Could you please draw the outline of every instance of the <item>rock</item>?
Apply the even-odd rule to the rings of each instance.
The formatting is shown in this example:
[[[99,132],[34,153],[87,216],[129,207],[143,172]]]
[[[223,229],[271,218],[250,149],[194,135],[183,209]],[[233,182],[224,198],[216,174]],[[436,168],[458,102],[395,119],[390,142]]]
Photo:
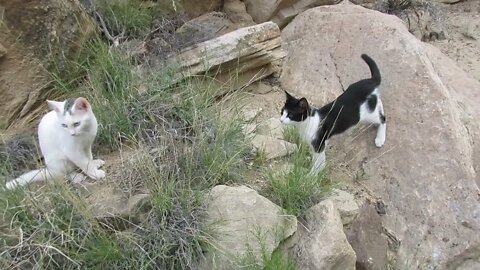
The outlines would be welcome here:
[[[136,194],[129,198],[127,202],[127,206],[128,212],[130,216],[134,215],[139,212],[141,212],[145,209],[149,208],[150,207],[149,202],[150,195],[148,194]]]
[[[257,94],[265,94],[270,92],[273,90],[272,86],[269,85],[261,82],[257,82],[248,86],[245,90],[252,93]]]
[[[295,144],[282,140],[273,138],[269,136],[255,134],[251,142],[254,147],[256,151],[261,151],[265,154],[265,158],[268,160],[279,158],[290,154],[294,152],[297,148]]]
[[[0,58],[3,58],[7,53],[7,49],[0,43]]]
[[[144,56],[147,52],[146,43],[143,41],[136,39],[133,39],[120,43],[119,48],[120,52],[128,58],[131,59],[139,59]]]
[[[245,134],[247,136],[251,136],[255,131],[257,127],[257,125],[253,123],[247,123],[242,126],[242,130],[243,134]]]
[[[264,109],[260,108],[250,108],[248,107],[243,110],[243,118],[245,122],[250,122],[254,120],[262,111]]]
[[[382,218],[384,227],[401,241],[397,254],[396,266],[414,269],[446,269],[440,266],[453,257],[480,242],[480,206],[478,202],[480,179],[480,144],[480,127],[477,120],[480,110],[480,83],[469,76],[452,61],[431,45],[421,42],[411,34],[399,18],[350,4],[341,4],[314,8],[301,13],[282,31],[282,37],[287,55],[280,80],[283,88],[307,99],[319,106],[333,100],[349,84],[370,76],[369,69],[359,56],[366,52],[377,62],[383,78],[380,90],[387,117],[387,138],[384,147],[378,150],[374,144],[374,129],[354,136],[355,129],[331,139],[326,159],[347,167],[352,172],[361,172],[364,176],[362,183],[374,196],[383,200],[388,207],[386,214]],[[465,221],[472,226],[464,227],[461,221]],[[353,178],[345,173],[345,179]]]
[[[121,217],[125,218],[128,217],[129,213],[128,201],[124,193],[118,188],[112,184],[106,183],[95,182],[93,183],[84,183],[87,191],[85,195],[85,201],[89,208],[95,218],[102,219],[116,217]]]
[[[1,1],[0,6],[3,22],[0,28],[0,41],[8,50],[8,57],[3,57],[0,63],[0,130],[9,129],[16,130],[31,127],[38,116],[43,114],[46,107],[45,98],[52,92],[49,86],[49,76],[45,71],[45,66],[49,65],[54,56],[59,70],[65,67],[67,60],[72,59],[79,52],[80,44],[93,35],[96,27],[93,21],[79,5],[77,1],[50,0],[38,1],[28,1],[13,0],[9,1]]]
[[[241,27],[244,27],[254,25],[255,23],[250,15],[247,13],[245,3],[239,0],[225,0],[223,6],[224,11],[232,22]]]
[[[181,0],[181,5],[190,18],[194,18],[206,13],[213,11],[217,11],[221,9],[222,4],[222,0]]]
[[[261,264],[262,260],[262,255],[269,256],[277,247],[281,241],[294,233],[297,228],[296,217],[285,215],[282,209],[255,191],[245,186],[231,187],[220,185],[213,188],[210,192],[208,198],[208,205],[206,222],[207,226],[214,226],[215,230],[215,240],[213,245],[216,249],[206,255],[207,260],[200,269],[235,269],[240,266],[233,267],[238,261],[250,255],[255,257],[256,261]]]
[[[347,225],[351,223],[357,216],[359,212],[359,208],[355,200],[353,195],[345,191],[337,189],[333,189],[330,194],[325,198],[332,201],[336,208],[339,212],[342,220],[343,225]]]
[[[430,2],[420,2],[412,7],[394,13],[394,14],[404,20],[410,32],[423,41],[442,40],[446,38],[446,32],[444,24],[445,19],[445,15],[442,15],[440,9],[434,4]]]
[[[293,17],[302,12],[308,9],[317,6],[324,5],[337,4],[343,0],[282,0],[278,1],[262,0],[245,0],[246,7],[248,12],[251,16],[255,22],[260,23],[265,22],[270,20],[276,23],[281,27],[285,26]]]
[[[225,91],[239,88],[250,84],[273,73],[275,65],[285,56],[281,48],[280,32],[278,26],[271,22],[261,24],[239,29],[216,38],[206,41],[184,49],[178,54],[172,58],[168,59],[165,66],[177,71],[173,73],[172,83],[177,82],[191,76],[199,74],[205,74],[215,78],[218,83],[230,83],[232,87],[225,87]]]
[[[219,12],[211,12],[202,15],[191,20],[186,22],[186,23],[176,30],[175,35],[182,45],[183,46],[188,46],[214,38],[218,37],[231,31],[235,29],[234,24],[230,21],[225,13]]]
[[[287,6],[278,11],[278,13],[271,20],[279,25],[280,29],[281,28],[285,27],[294,17],[308,9],[318,6],[326,5],[330,5],[337,4],[344,0],[302,0],[298,1],[295,1],[296,3],[290,6]]]
[[[276,139],[283,140],[283,127],[284,127],[281,123],[278,117],[276,118],[270,118],[262,122],[258,125],[258,131],[257,133],[262,135],[269,136]]]
[[[380,217],[372,206],[365,204],[361,209],[357,217],[351,224],[347,230],[346,234],[349,242],[356,254],[357,261],[356,264],[356,269],[373,270],[380,270],[387,269],[387,240],[383,234],[381,217]]]
[[[262,23],[268,21],[273,15],[275,11],[279,5],[283,0],[278,1],[260,0],[244,0],[246,7],[247,11],[251,16],[256,23]]]
[[[290,238],[280,245],[280,249],[282,253],[286,254],[294,260],[297,269],[308,270],[314,270],[318,269],[327,270],[354,270],[356,258],[354,251],[349,244],[343,231],[343,227],[339,212],[336,209],[332,201],[326,200],[310,208],[306,213],[306,224],[298,226],[297,232]]]
[[[459,254],[446,263],[445,268],[445,269],[466,270],[476,269],[480,269],[480,245],[476,245],[470,247],[460,254]]]

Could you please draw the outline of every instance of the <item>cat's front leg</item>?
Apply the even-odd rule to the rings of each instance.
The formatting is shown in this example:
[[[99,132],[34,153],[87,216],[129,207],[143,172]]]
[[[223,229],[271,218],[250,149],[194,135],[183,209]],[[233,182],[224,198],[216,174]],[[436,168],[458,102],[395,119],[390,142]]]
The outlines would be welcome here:
[[[99,170],[94,161],[85,156],[80,154],[82,152],[77,152],[70,155],[68,156],[71,161],[78,167],[89,177],[95,180],[105,178],[106,174],[103,170]]]
[[[104,165],[105,163],[105,161],[101,159],[96,159],[92,161],[92,162],[97,169],[98,169]]]
[[[321,151],[323,152],[317,153],[316,152],[312,154],[312,167],[310,173],[309,171],[309,175],[313,176],[316,175],[325,168],[326,157],[325,156],[325,151]]]

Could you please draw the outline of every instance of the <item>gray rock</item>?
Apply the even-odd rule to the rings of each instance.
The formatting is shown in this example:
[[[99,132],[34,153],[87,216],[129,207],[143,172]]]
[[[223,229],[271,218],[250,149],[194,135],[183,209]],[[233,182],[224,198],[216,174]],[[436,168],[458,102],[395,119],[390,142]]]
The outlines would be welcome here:
[[[282,253],[291,257],[294,261],[297,269],[308,270],[315,270],[319,269],[326,270],[354,270],[356,258],[354,251],[348,242],[343,230],[343,225],[339,213],[331,200],[325,200],[309,209],[306,214],[306,224],[302,225],[299,224],[297,232],[280,246]]]
[[[346,233],[348,240],[355,252],[357,258],[356,267],[360,270],[380,270],[387,269],[387,240],[383,234],[381,217],[378,214],[373,206],[366,204],[361,208],[357,218],[351,223]]]
[[[208,212],[206,220],[207,226],[213,226],[215,234],[215,239],[213,245],[216,248],[208,253],[200,269],[235,269],[240,268],[241,260],[249,256],[254,256],[257,263],[262,264],[262,255],[269,256],[282,240],[293,234],[297,228],[297,222],[295,217],[284,214],[282,209],[255,191],[245,186],[231,187],[220,185],[213,188],[208,195]]]

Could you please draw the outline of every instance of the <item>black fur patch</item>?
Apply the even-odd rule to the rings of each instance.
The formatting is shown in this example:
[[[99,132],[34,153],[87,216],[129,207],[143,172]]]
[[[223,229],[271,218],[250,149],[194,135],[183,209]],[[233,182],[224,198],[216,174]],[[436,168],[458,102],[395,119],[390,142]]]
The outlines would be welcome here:
[[[75,105],[76,98],[70,98],[66,100],[64,106],[64,116],[68,111],[71,115],[72,114],[72,110],[74,103]]]
[[[369,112],[373,112],[375,109],[377,105],[377,96],[375,95],[370,95],[367,99],[367,103]]]

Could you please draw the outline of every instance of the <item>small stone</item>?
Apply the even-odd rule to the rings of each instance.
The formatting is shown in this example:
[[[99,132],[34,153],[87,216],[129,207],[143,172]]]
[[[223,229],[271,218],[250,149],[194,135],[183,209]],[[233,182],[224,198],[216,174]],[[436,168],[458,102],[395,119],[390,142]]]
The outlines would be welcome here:
[[[252,141],[252,145],[253,145],[256,151],[263,151],[267,160],[278,158],[288,155],[292,153],[297,149],[297,145],[290,143],[286,141],[274,138],[267,136],[258,134],[253,137]]]

